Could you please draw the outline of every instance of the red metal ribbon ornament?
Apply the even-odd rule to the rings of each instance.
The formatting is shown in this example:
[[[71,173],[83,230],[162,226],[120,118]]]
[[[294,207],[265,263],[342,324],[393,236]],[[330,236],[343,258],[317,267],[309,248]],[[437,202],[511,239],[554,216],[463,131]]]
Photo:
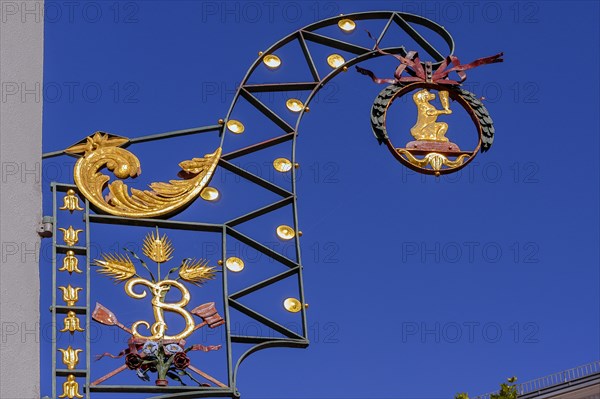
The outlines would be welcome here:
[[[392,56],[399,60],[400,64],[396,69],[394,75],[394,79],[388,78],[377,78],[372,71],[356,66],[357,71],[362,74],[370,77],[376,83],[386,83],[391,84],[421,82],[442,84],[449,85],[458,85],[467,79],[465,71],[482,65],[503,62],[503,52],[487,57],[480,58],[467,64],[460,64],[458,57],[451,55],[446,58],[433,73],[432,62],[426,62],[424,67],[416,51],[409,51],[405,57],[383,51],[376,44],[375,48],[380,54]],[[446,78],[452,72],[456,72],[460,78],[458,81]],[[407,67],[411,69],[415,76],[402,76]],[[369,32],[367,32],[371,38],[373,38]]]

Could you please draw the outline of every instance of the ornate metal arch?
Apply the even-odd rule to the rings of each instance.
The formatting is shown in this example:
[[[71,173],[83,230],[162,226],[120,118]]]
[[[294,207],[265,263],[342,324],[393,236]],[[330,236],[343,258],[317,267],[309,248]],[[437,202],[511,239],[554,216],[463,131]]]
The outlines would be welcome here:
[[[215,397],[240,397],[236,384],[238,371],[243,361],[252,354],[263,349],[275,347],[290,347],[303,348],[309,345],[302,272],[301,247],[297,234],[295,241],[295,259],[289,259],[236,229],[238,225],[286,206],[292,206],[293,230],[299,232],[297,205],[296,169],[291,167],[291,192],[232,163],[237,158],[287,142],[291,143],[292,165],[296,164],[296,152],[297,136],[301,121],[311,101],[324,85],[348,67],[381,55],[376,48],[394,23],[408,34],[435,60],[434,65],[438,65],[454,51],[454,41],[444,27],[417,15],[391,11],[357,13],[334,17],[311,24],[285,37],[260,54],[247,71],[224,118],[214,125],[128,139],[117,136],[98,136],[97,140],[112,140],[116,147],[126,147],[138,143],[187,135],[214,133],[219,135],[221,141],[217,165],[278,195],[282,198],[267,206],[219,224],[175,221],[169,218],[186,207],[188,203],[164,213],[134,215],[111,213],[111,208],[100,207],[93,201],[102,201],[101,194],[95,199],[78,184],[52,182],[53,198],[53,299],[51,308],[54,326],[53,333],[53,396],[57,397],[57,380],[71,375],[85,380],[84,395],[89,398],[92,392],[149,392],[159,394],[152,399]],[[287,266],[289,270],[230,294],[227,277],[229,272],[223,267],[223,293],[228,379],[224,386],[201,387],[190,389],[153,387],[96,385],[90,380],[90,337],[86,332],[86,369],[73,371],[58,368],[56,356],[57,316],[73,311],[86,317],[88,332],[91,312],[90,242],[90,228],[94,223],[156,227],[182,230],[207,231],[222,235],[222,260],[226,259],[227,238],[234,238]],[[297,333],[239,302],[240,298],[284,279],[297,278],[302,331]],[[249,79],[267,56],[294,41],[298,42],[314,80],[306,82],[263,84],[249,84]],[[285,134],[227,153],[228,125],[241,97],[283,130]],[[58,255],[70,252],[86,257],[86,305],[77,307],[56,305]],[[73,246],[58,244],[57,234],[61,220],[58,204],[60,192],[69,195],[79,194],[84,197],[84,215],[85,245]],[[375,46],[369,48],[332,38],[315,32],[319,29],[336,24],[343,18],[358,22],[365,20],[381,20],[385,22],[384,28],[377,34]],[[264,92],[286,92],[296,90],[310,91],[293,127],[253,94]],[[353,58],[344,61],[343,67],[336,68],[324,76],[319,74],[309,48],[309,41],[353,54]],[[229,309],[234,309],[282,334],[285,338],[275,338],[268,336],[248,336],[231,334]],[[450,54],[441,54],[412,25],[420,25],[440,35],[449,48]],[[45,159],[66,154],[81,155],[94,150],[94,136],[89,136],[88,143],[82,142],[68,149],[44,154]],[[250,344],[254,345],[237,359],[233,359],[232,347],[237,344]],[[407,55],[407,50],[401,45],[383,49],[392,54]],[[133,176],[131,168],[124,168],[118,178]],[[185,164],[184,171],[194,170],[194,164]],[[128,157],[128,151],[119,148],[121,156]],[[102,192],[103,186],[88,190]],[[128,165],[138,165],[134,159]],[[215,169],[212,164],[210,174]]]
[[[223,154],[221,165],[236,173],[235,167],[227,162],[240,156],[291,140],[292,144],[292,164],[297,165],[296,144],[301,121],[312,99],[329,81],[352,66],[366,60],[381,56],[381,52],[376,49],[392,24],[396,24],[407,33],[435,60],[434,65],[439,65],[446,57],[454,53],[454,40],[444,27],[432,21],[417,15],[391,11],[382,11],[378,12],[365,12],[342,15],[317,22],[300,29],[277,42],[259,55],[247,72],[238,88],[223,124],[226,126],[240,97],[244,98],[289,133],[273,139],[241,150]],[[257,84],[251,85],[247,84],[252,74],[262,63],[264,58],[294,40],[299,42],[314,81],[301,83]],[[385,20],[386,24],[379,34],[373,47],[366,48],[314,33],[315,30],[338,24],[340,20],[348,18],[354,21],[377,19]],[[303,108],[299,113],[294,128],[287,124],[272,111],[251,94],[255,92],[281,92],[311,89]],[[355,57],[344,61],[344,68],[336,68],[322,78],[319,74],[307,44],[310,41],[352,53]],[[263,349],[274,347],[306,347],[308,343],[306,315],[303,307],[302,312],[304,342],[298,341],[271,341],[260,343],[243,354],[236,363],[233,375],[233,382],[235,386],[237,373],[242,362],[253,353]],[[418,24],[430,29],[440,35],[449,47],[450,53],[444,55],[437,50],[415,29],[410,24]],[[292,167],[292,201],[295,229],[299,230],[296,195],[296,169]],[[384,48],[387,53],[406,55],[408,51],[401,45],[396,47]],[[301,264],[300,258],[301,250],[299,240],[295,240],[298,264]],[[226,129],[221,130],[221,147],[225,149]],[[301,267],[298,271],[301,288],[301,302],[305,303],[302,285]]]

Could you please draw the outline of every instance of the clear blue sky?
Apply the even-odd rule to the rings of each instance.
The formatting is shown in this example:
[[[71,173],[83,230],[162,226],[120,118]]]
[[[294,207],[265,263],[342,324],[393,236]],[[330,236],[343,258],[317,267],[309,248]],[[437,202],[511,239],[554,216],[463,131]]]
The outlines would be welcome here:
[[[446,27],[456,41],[456,55],[466,62],[504,50],[506,62],[468,71],[467,89],[487,98],[486,104],[495,122],[496,140],[490,152],[481,155],[458,175],[438,179],[418,176],[397,163],[372,136],[369,119],[370,105],[382,87],[352,70],[338,76],[321,91],[301,125],[297,154],[301,172],[298,184],[300,228],[311,344],[307,350],[275,349],[257,353],[243,364],[237,385],[244,398],[447,398],[462,390],[474,395],[494,390],[504,378],[515,375],[524,381],[599,359],[599,151],[598,1],[466,2],[325,1],[265,2],[125,1],[121,2],[54,3],[45,20],[43,151],[61,150],[97,130],[130,137],[214,124],[227,113],[235,88],[260,52],[289,33],[322,18],[355,11],[390,10],[418,13]],[[213,151],[219,142],[215,134],[129,147],[141,158],[143,173],[134,186],[175,177],[178,162]],[[224,195],[216,205],[200,201],[177,218],[218,223],[278,199],[220,171],[212,182]],[[148,304],[131,300],[104,278],[94,275],[93,298],[116,310],[124,322],[148,317]],[[244,135],[225,137],[224,153],[281,133],[240,105],[237,116],[248,126]],[[206,233],[198,236],[173,234],[179,257],[202,256],[216,263],[219,238]],[[112,229],[100,225],[91,241],[98,250],[111,251],[142,239],[147,229]],[[307,71],[295,49],[281,50],[282,69],[273,73],[259,69],[257,81],[307,80]],[[292,249],[276,240],[272,227],[292,220],[286,210],[239,229],[269,243],[283,253]],[[241,166],[285,186],[285,178],[274,175],[269,163],[277,156],[291,156],[287,145],[240,160]],[[255,298],[255,305],[274,317],[282,313],[279,300],[294,287],[285,285]],[[72,157],[48,159],[44,169],[45,184],[54,179],[69,183]],[[240,246],[233,246],[260,278],[278,271],[277,265]],[[100,330],[92,355],[125,347],[106,331]],[[42,396],[50,392],[50,344],[43,341]],[[222,354],[200,355],[198,366],[221,376]],[[362,25],[344,40],[369,44],[364,28],[377,32],[383,25],[373,22]],[[382,76],[391,76],[395,61],[377,60],[364,64]],[[93,378],[120,365],[120,360],[104,359],[94,364]],[[196,295],[198,304],[219,297],[216,283]],[[412,44],[398,29],[386,38],[386,45]],[[284,95],[262,97],[274,109],[283,110]],[[256,326],[242,318],[231,325],[250,334]],[[211,345],[221,339],[219,334],[203,336],[202,343]],[[42,288],[43,309],[49,302],[50,288]],[[137,382],[132,373],[124,373],[121,381]],[[43,278],[49,276],[48,264],[43,262]],[[48,211],[51,198],[45,190],[45,207]],[[320,70],[328,69],[321,58]]]

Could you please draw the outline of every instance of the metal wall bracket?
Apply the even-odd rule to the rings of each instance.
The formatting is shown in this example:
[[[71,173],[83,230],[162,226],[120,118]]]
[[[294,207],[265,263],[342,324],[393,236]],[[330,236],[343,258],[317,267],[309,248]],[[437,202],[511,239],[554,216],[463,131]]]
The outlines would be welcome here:
[[[40,237],[45,238],[49,238],[53,235],[52,231],[54,220],[52,216],[43,216],[42,220],[39,225],[37,229],[37,232]]]

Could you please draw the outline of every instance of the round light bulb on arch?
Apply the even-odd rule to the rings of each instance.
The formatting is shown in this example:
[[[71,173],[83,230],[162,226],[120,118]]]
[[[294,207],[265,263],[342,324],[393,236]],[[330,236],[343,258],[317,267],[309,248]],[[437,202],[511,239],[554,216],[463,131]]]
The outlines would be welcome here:
[[[294,298],[286,298],[283,303],[284,308],[289,312],[294,313],[300,312],[302,308],[302,304],[298,299]]]
[[[245,266],[245,264],[243,260],[237,257],[231,257],[227,258],[225,263],[228,270],[232,271],[233,272],[239,272],[243,270]]]
[[[303,102],[298,99],[294,98],[291,98],[286,101],[286,107],[291,111],[296,113],[301,111],[305,107],[304,106]]]
[[[216,188],[212,187],[206,187],[201,191],[200,195],[202,199],[213,202],[218,200],[220,198],[220,194],[218,190]]]
[[[337,54],[332,54],[327,57],[327,62],[330,67],[334,69],[335,69],[341,66],[345,63],[345,60],[341,55]]]
[[[343,19],[342,19],[338,22],[338,26],[342,31],[347,32],[351,32],[356,28],[356,24],[353,20],[345,18]]]
[[[285,158],[278,158],[273,161],[273,165],[274,169],[280,172],[284,173],[290,171],[292,168],[292,163],[289,159]]]
[[[240,134],[244,132],[245,128],[245,127],[241,121],[235,120],[231,119],[233,120],[228,120],[226,125],[227,125],[228,130],[235,134]]]
[[[290,240],[294,238],[296,234],[294,229],[291,227],[287,225],[281,225],[277,227],[276,232],[277,235],[280,239],[285,240]]]
[[[271,54],[270,54],[263,57],[263,63],[270,69],[277,69],[281,64],[281,60],[278,56]]]

